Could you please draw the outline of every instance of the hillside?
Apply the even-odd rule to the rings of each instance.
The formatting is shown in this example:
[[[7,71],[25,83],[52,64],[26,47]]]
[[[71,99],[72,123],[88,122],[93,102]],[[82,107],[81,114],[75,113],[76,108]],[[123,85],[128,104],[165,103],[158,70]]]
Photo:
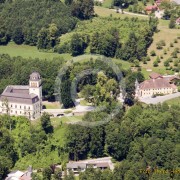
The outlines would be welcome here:
[[[35,1],[37,0],[17,0],[10,3],[4,3],[0,5],[0,9],[3,9],[0,12],[0,23],[1,21],[0,30],[0,44],[7,44],[11,40],[15,41],[16,44],[21,44],[23,43],[31,45],[37,45],[38,39],[42,36],[45,38],[47,35],[54,40],[56,40],[56,37],[73,29],[78,19],[72,17],[71,13],[70,8],[60,1],[54,0],[55,1],[47,0],[48,1],[41,0]]]

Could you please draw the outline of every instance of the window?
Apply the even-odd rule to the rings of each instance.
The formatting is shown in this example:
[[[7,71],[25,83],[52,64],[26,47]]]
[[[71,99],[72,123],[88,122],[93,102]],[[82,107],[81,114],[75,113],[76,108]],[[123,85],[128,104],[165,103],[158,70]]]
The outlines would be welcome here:
[[[20,108],[21,110],[21,105]]]
[[[13,107],[12,103],[11,106],[12,107]]]
[[[17,111],[14,112],[17,114]]]
[[[15,108],[17,108],[17,105],[15,105]]]
[[[26,106],[24,106],[24,109],[26,109]]]
[[[11,110],[11,113],[13,113],[13,110]]]
[[[21,110],[20,113],[21,115]]]

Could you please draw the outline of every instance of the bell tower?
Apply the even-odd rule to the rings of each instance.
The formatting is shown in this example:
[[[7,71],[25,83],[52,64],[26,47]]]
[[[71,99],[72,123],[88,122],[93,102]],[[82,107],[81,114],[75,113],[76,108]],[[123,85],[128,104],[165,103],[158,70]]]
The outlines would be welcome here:
[[[139,95],[139,83],[137,79],[136,78],[135,85],[135,99],[138,99]]]
[[[38,96],[42,106],[42,83],[40,75],[38,72],[34,72],[30,75],[29,84],[29,94],[33,94],[32,93],[37,95]]]

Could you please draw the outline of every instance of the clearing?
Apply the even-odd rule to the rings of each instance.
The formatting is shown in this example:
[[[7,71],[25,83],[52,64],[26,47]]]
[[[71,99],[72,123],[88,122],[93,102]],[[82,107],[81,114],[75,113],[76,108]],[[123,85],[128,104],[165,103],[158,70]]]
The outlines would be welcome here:
[[[22,45],[16,45],[15,43],[11,42],[8,45],[4,46],[0,46],[0,54],[8,54],[12,57],[18,56],[22,56],[24,58],[32,58],[47,59],[51,59],[58,57],[62,57],[66,60],[70,59],[71,57],[71,55],[69,54],[62,54],[46,52],[40,52],[37,48],[36,46]]]

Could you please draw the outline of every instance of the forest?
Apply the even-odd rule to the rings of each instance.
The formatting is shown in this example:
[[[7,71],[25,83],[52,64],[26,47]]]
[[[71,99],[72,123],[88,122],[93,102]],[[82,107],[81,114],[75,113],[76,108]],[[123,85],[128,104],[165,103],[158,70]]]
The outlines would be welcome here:
[[[17,44],[22,44],[22,43],[35,46],[42,43],[42,38],[48,39],[44,43],[44,49],[52,48],[56,43],[57,37],[73,29],[76,25],[77,19],[71,15],[71,10],[65,4],[58,0],[38,0],[40,1],[32,0],[15,0],[17,1],[8,2],[0,4],[0,23],[1,21],[0,30],[0,44],[7,44],[11,39]]]
[[[75,56],[86,53],[99,54],[104,55],[108,57],[114,57],[118,58],[132,62],[136,59],[143,60],[141,59],[147,55],[147,49],[152,42],[152,38],[153,34],[157,29],[157,20],[151,17],[148,22],[148,20],[140,20],[137,18],[123,18],[125,19],[109,17],[104,18],[96,17],[89,21],[78,22],[75,28],[72,32],[65,34],[60,37],[60,43],[56,45],[55,50],[60,53],[70,53]],[[105,23],[108,26],[104,26]]]
[[[37,2],[33,0],[28,1],[22,0],[10,1],[0,4],[0,19],[1,23],[0,28],[0,45],[6,45],[9,41],[13,41],[17,44],[25,44],[37,47],[40,51],[46,51],[62,53],[69,53],[73,56],[80,55],[86,53],[100,54],[109,57],[114,57],[132,62],[136,60],[142,60],[147,54],[147,49],[152,42],[152,36],[157,30],[157,19],[150,17],[149,20],[140,20],[137,18],[122,18],[124,19],[110,17],[106,18],[95,17],[97,16],[94,12],[94,4],[92,0],[65,1],[65,4],[58,0],[41,0]],[[135,44],[138,40],[138,45],[136,48]],[[104,26],[104,24],[109,24],[108,26]]]
[[[16,85],[14,84],[21,85],[27,85],[29,80],[29,75],[34,71],[38,71],[41,75],[43,78],[43,94],[45,99],[49,99],[49,100],[53,99],[54,87],[54,82],[59,70],[64,62],[63,58],[55,58],[52,60],[47,59],[45,60],[36,59],[28,58],[30,59],[25,59],[21,57],[16,57],[12,58],[8,55],[3,54],[1,55],[0,56],[0,82],[1,80],[0,87],[0,93],[2,93],[6,86],[9,85]]]
[[[173,106],[169,107],[165,102],[164,104],[145,106],[137,104],[125,112],[122,108],[119,112],[110,122],[97,126],[88,126],[59,124],[56,128],[52,126],[49,116],[45,113],[41,118],[40,123],[35,125],[31,124],[28,119],[21,117],[13,117],[9,118],[5,115],[0,117],[0,133],[1,137],[0,146],[1,146],[0,153],[0,178],[4,177],[13,166],[17,168],[24,169],[31,163],[35,169],[43,167],[46,172],[53,164],[61,163],[64,171],[65,169],[65,164],[68,160],[80,160],[89,157],[93,158],[111,155],[116,163],[114,171],[107,170],[102,172],[91,168],[80,174],[79,179],[95,180],[101,177],[105,180],[109,179],[118,180],[148,179],[159,180],[172,178],[178,180],[179,176],[178,170],[180,158],[179,151],[180,153],[179,139],[180,133],[179,129],[180,123],[180,110],[179,106]],[[93,120],[95,121],[102,120],[102,114],[95,114]],[[166,170],[169,173],[153,173],[154,169]],[[59,128],[64,129],[65,136],[63,140]],[[82,121],[92,120],[89,115],[86,115]],[[69,174],[65,179],[74,179],[73,174]],[[51,172],[50,178],[55,178],[56,172]],[[146,172],[146,166],[151,166],[151,171]],[[9,126],[11,122],[12,131],[9,131]],[[104,116],[107,116],[108,112],[104,111]],[[33,175],[40,178],[38,174]],[[60,133],[58,138],[57,133]]]

